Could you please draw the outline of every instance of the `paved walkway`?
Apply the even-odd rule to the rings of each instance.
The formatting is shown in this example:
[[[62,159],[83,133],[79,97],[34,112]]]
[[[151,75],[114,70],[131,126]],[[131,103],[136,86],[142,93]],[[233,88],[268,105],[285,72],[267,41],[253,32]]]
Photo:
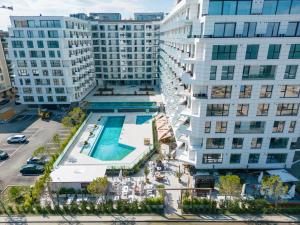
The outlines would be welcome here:
[[[247,215],[237,216],[239,215],[207,215],[191,216],[171,217],[155,215],[141,215],[137,216],[133,215],[129,216],[112,215],[108,216],[102,216],[97,216],[45,216],[47,217],[39,216],[10,216],[12,217],[4,216],[0,217],[0,223],[9,224],[28,224],[32,223],[37,224],[41,223],[63,224],[61,223],[72,224],[97,223],[115,223],[119,221],[124,222],[131,222],[135,223],[146,222],[158,223],[179,222],[195,222],[202,223],[213,222],[232,224],[232,223],[247,222],[248,225],[250,222],[269,223],[300,223],[300,216],[272,215],[257,216]]]

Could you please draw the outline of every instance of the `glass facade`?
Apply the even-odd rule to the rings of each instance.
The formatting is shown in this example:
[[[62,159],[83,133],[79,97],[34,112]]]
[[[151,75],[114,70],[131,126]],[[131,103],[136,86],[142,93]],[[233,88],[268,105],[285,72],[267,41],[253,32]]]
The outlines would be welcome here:
[[[217,1],[211,0],[209,3],[209,15],[248,15],[251,13],[252,1],[246,0],[241,0],[237,1],[231,0],[221,1]]]

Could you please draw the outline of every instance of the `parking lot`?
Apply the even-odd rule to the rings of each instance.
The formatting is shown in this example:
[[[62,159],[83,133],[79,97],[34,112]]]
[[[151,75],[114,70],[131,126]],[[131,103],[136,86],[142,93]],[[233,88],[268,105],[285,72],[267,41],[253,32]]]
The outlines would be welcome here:
[[[50,120],[51,121],[44,121],[40,119],[35,115],[31,115],[27,113],[18,116],[10,122],[5,124],[0,124],[0,149],[5,151],[10,155],[9,159],[4,161],[0,161],[0,180],[6,185],[32,185],[37,178],[36,176],[22,176],[19,172],[22,165],[26,164],[27,159],[31,157],[32,153],[39,147],[46,145],[51,145],[51,141],[54,134],[57,133],[64,138],[68,134],[68,130],[62,126],[62,124],[58,122]],[[8,137],[16,134],[22,134],[27,137],[29,142],[25,144],[9,144],[5,141]]]

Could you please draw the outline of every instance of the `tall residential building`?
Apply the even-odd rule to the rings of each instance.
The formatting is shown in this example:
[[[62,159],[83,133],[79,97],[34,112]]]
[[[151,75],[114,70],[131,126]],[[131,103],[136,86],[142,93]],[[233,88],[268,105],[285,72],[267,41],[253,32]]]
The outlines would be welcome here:
[[[181,0],[162,22],[161,29],[161,55],[160,66],[163,94],[166,105],[166,110],[172,124],[178,145],[177,155],[179,159],[194,166],[198,169],[287,168],[291,167],[295,153],[300,147],[300,120],[299,113],[300,67],[300,0],[264,0],[260,1],[252,0],[234,0],[230,1],[222,0]]]
[[[150,13],[134,13],[134,19],[137,20],[151,20],[155,21],[156,20],[158,21],[163,20],[164,16],[164,13],[162,12],[154,12]]]
[[[95,78],[90,29],[88,22],[74,18],[55,16],[48,17],[46,16],[14,16],[10,18],[12,27],[9,30],[10,37],[9,44],[9,52],[10,58],[14,67],[14,84],[20,97],[18,101],[23,104],[40,105],[67,105],[78,102],[84,98],[95,86]]]
[[[8,42],[7,44],[8,33],[3,31],[0,31],[0,98],[3,97],[5,97],[7,93],[7,91],[11,90],[10,73],[11,68],[10,63],[10,62],[8,59]]]
[[[97,84],[101,86],[109,84],[110,85],[158,85],[158,59],[159,33],[159,22],[157,21],[120,20],[97,20],[93,19],[91,22],[92,36],[95,65],[95,69]]]

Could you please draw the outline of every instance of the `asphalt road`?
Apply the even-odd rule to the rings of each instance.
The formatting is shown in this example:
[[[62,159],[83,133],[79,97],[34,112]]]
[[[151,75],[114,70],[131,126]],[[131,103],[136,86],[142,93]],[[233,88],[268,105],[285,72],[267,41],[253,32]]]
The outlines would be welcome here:
[[[10,158],[7,160],[0,162],[0,180],[4,182],[5,185],[30,185],[34,182],[37,177],[33,176],[22,176],[19,172],[21,166],[25,164],[27,159],[31,156],[35,149],[46,144],[53,136],[58,130],[62,128],[62,124],[52,121],[47,122],[39,119],[29,125],[21,134],[24,134],[28,139],[30,143],[24,144],[6,144],[6,138],[17,133],[0,133],[0,149],[5,151],[9,154]],[[24,121],[18,121],[19,126],[23,126]]]

